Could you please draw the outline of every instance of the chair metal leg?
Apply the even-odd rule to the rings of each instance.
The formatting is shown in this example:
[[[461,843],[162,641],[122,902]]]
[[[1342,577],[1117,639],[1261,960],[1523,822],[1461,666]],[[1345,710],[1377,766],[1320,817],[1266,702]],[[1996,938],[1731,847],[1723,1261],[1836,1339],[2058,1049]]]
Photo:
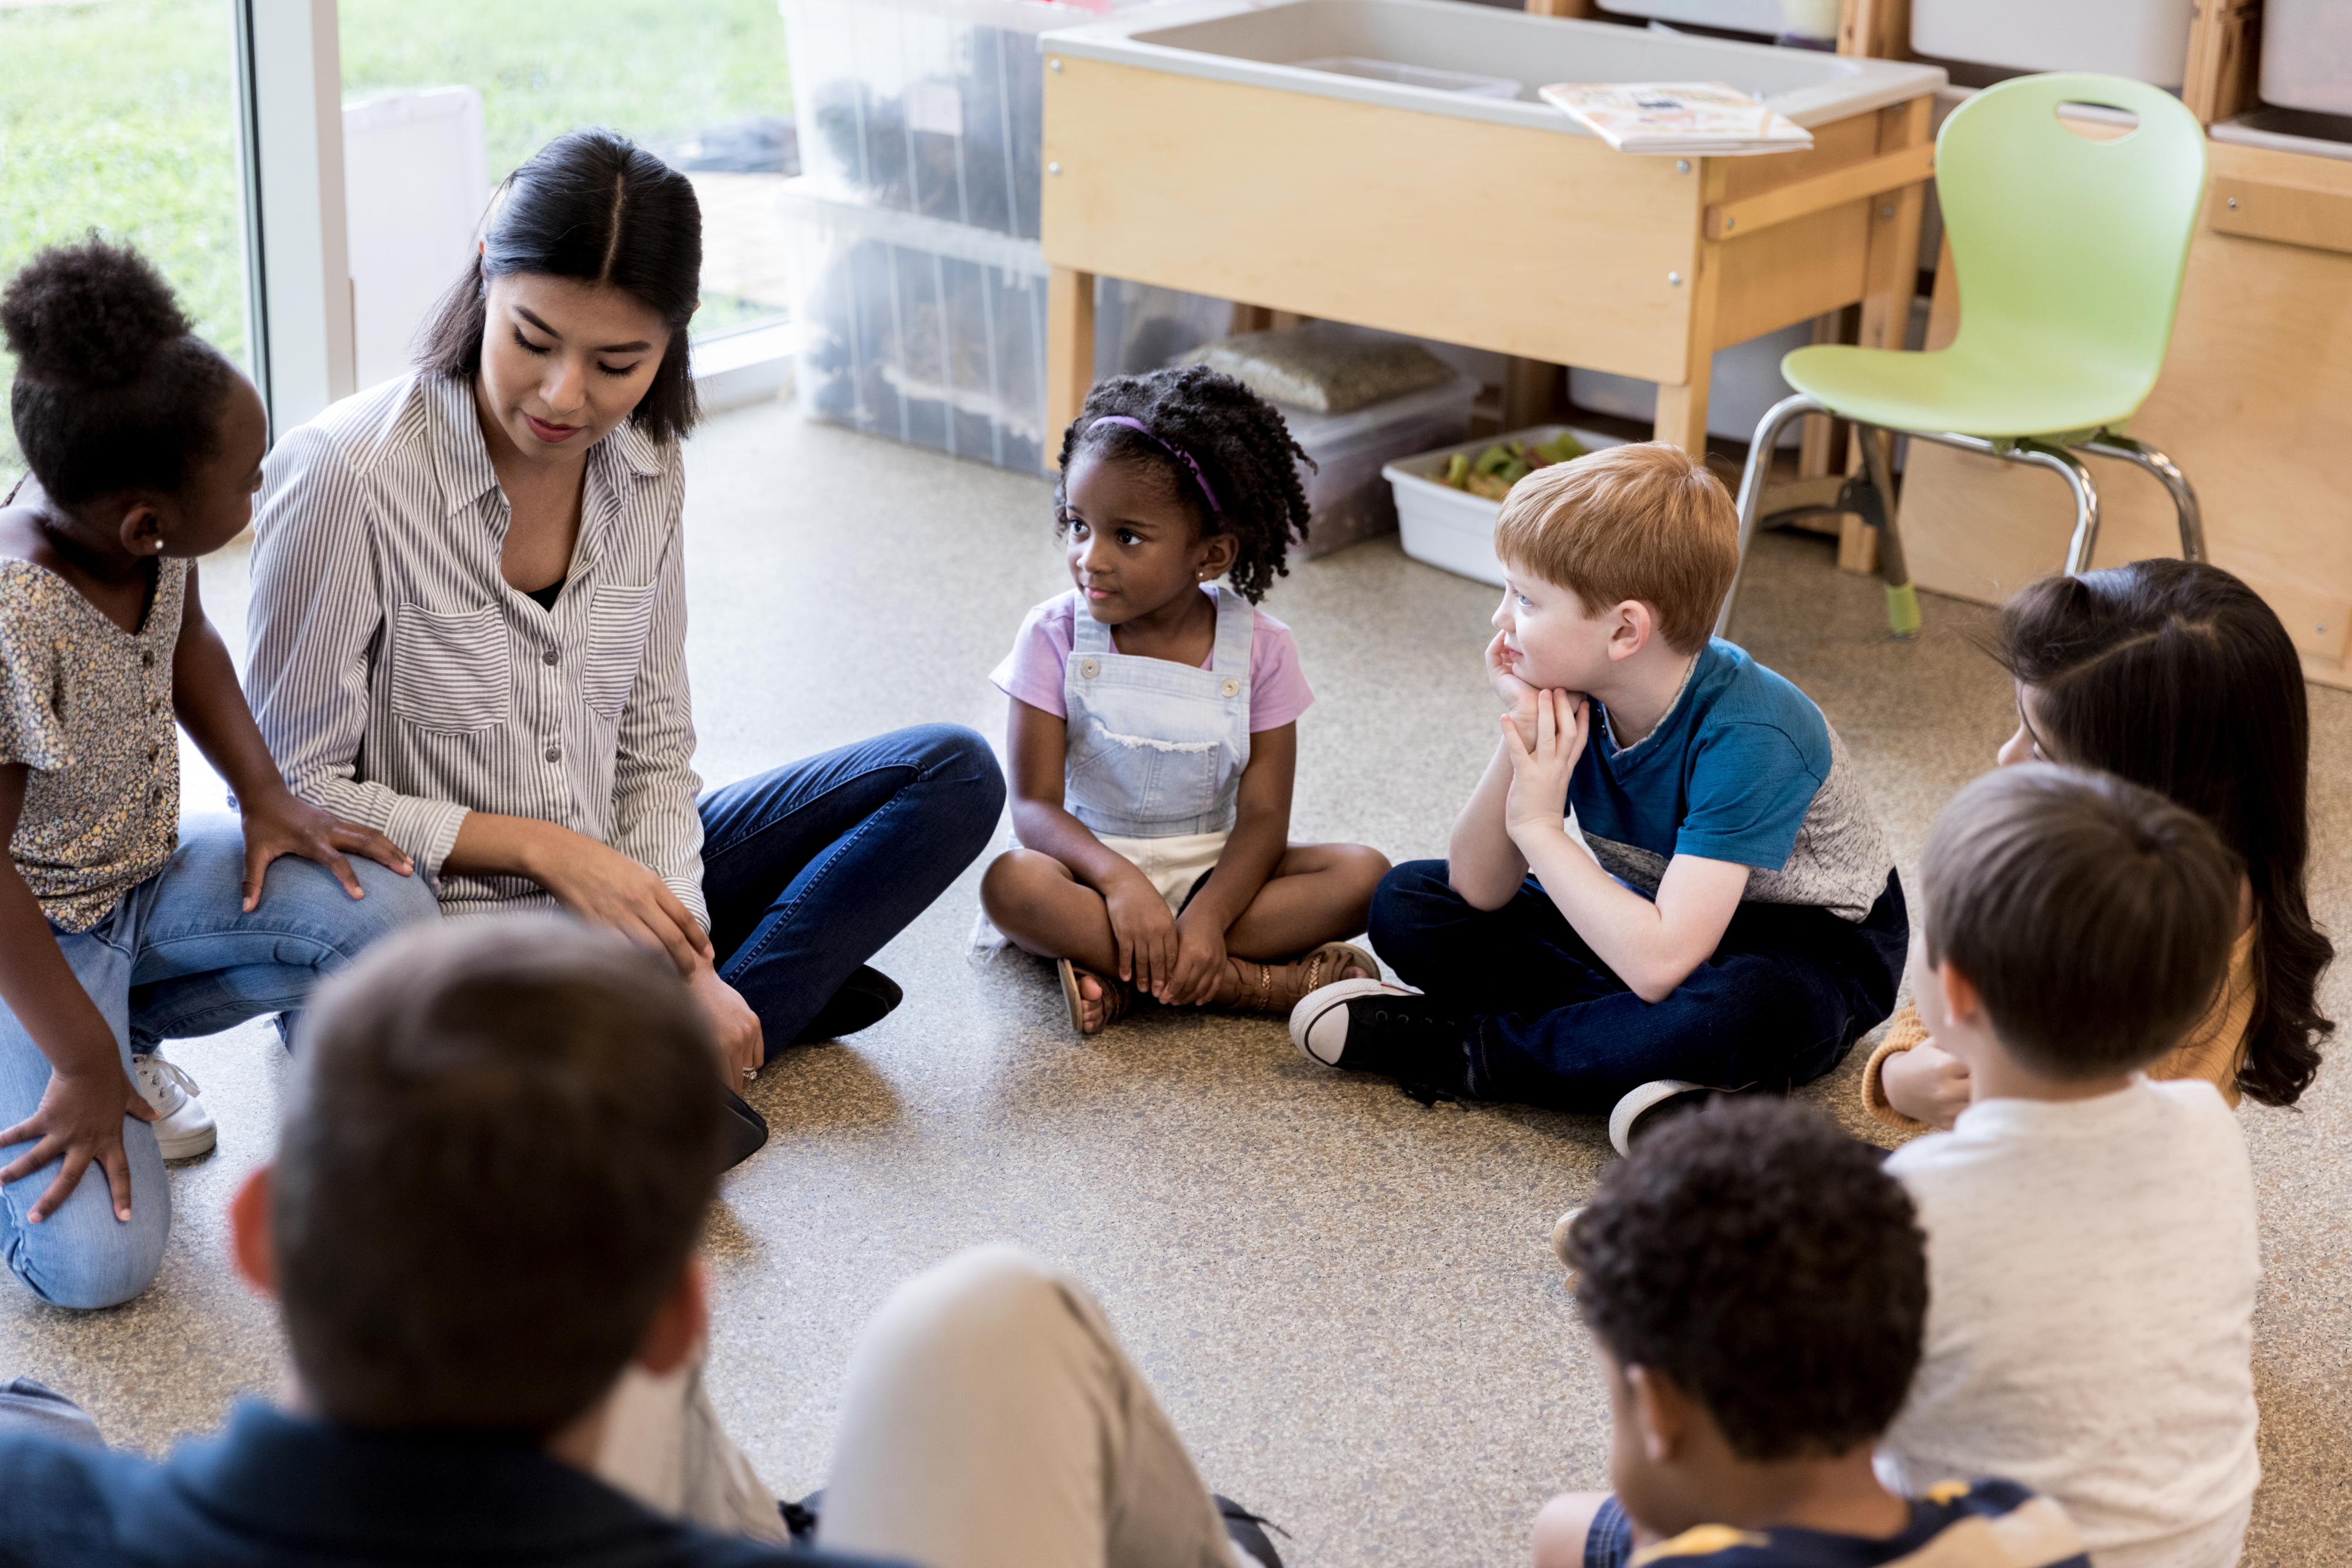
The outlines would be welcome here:
[[[2088,570],[2096,542],[2099,525],[2099,505],[2095,481],[2084,465],[2067,449],[2031,439],[2018,441],[2005,455],[2011,460],[2048,468],[2065,480],[2075,496],[2076,524],[2068,549],[2065,569],[2067,575],[2078,576]]]
[[[1803,394],[1794,394],[1771,406],[1759,423],[1751,444],[1738,497],[1738,562],[1732,582],[1726,591],[1713,632],[1717,637],[1726,636],[1735,609],[1769,475],[1771,458],[1782,431],[1792,422],[1808,414],[1829,413],[1823,405]]]
[[[2137,440],[2103,430],[2095,438],[2077,444],[2077,450],[2129,461],[2147,472],[2164,485],[2175,505],[2181,543],[2181,558],[2191,562],[2207,560],[2200,507],[2195,491],[2178,465],[2165,454]]]
[[[1878,496],[1878,516],[1865,518],[1878,528],[1879,571],[1885,589],[1891,633],[1898,639],[1908,640],[1917,635],[1922,624],[1916,588],[1909,577],[1897,521],[1897,503],[1892,466],[1893,434],[1884,428],[1857,423],[1866,478]]]

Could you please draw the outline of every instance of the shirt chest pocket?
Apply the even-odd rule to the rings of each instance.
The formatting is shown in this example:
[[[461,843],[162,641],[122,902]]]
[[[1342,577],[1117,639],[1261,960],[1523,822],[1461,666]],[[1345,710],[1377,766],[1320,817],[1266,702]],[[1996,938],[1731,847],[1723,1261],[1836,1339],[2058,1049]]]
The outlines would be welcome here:
[[[423,729],[457,732],[480,731],[506,722],[511,708],[511,671],[507,632],[496,605],[457,612],[432,612],[404,603],[395,612],[390,691],[392,708],[406,721]]]
[[[582,676],[582,695],[592,710],[605,720],[616,718],[624,707],[643,661],[658,585],[647,584],[640,586],[605,585],[595,590]]]

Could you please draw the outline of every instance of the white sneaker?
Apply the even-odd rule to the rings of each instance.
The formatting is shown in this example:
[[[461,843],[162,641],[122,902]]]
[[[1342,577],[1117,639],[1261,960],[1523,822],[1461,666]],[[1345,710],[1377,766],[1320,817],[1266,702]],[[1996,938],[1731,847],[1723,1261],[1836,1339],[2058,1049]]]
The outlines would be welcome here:
[[[1307,1058],[1326,1067],[1339,1067],[1348,1047],[1350,1019],[1348,1003],[1357,998],[1377,997],[1416,997],[1420,994],[1378,978],[1357,977],[1334,982],[1308,992],[1294,1006],[1289,1018],[1289,1031],[1295,1044]]]
[[[1694,1109],[1714,1092],[1706,1086],[1684,1081],[1662,1080],[1641,1084],[1619,1100],[1611,1115],[1609,1128],[1612,1144],[1620,1155],[1629,1155],[1633,1139],[1654,1116],[1669,1115],[1681,1109]],[[1687,1103],[1677,1105],[1672,1103],[1688,1100]]]
[[[216,1145],[216,1123],[200,1098],[200,1086],[184,1070],[158,1054],[137,1054],[132,1057],[133,1079],[142,1097],[160,1113],[152,1125],[164,1160],[188,1159],[210,1152]]]

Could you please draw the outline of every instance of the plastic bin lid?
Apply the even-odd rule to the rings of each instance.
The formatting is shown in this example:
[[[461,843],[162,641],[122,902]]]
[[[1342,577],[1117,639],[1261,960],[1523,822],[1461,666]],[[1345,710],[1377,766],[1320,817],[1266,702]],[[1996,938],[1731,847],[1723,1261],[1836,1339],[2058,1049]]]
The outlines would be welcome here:
[[[1050,276],[1040,241],[890,208],[871,205],[828,186],[819,175],[801,175],[784,182],[777,193],[778,210],[788,226],[830,225],[847,230],[858,240],[875,239],[907,248],[989,266],[1041,278]]]
[[[1474,402],[1482,388],[1478,379],[1463,373],[1449,381],[1339,413],[1328,414],[1286,404],[1277,404],[1295,440],[1303,447],[1325,447],[1344,444],[1375,430],[1448,408],[1450,404]]]
[[[788,18],[794,10],[812,9],[871,13],[879,11],[919,12],[943,16],[961,25],[1031,34],[1075,26],[1152,4],[1157,0],[781,0],[781,8]]]

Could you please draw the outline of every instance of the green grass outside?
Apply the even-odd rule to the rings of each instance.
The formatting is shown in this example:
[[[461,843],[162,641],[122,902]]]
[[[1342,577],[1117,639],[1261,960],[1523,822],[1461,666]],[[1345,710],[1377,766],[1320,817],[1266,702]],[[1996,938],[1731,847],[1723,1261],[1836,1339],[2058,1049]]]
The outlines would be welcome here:
[[[0,11],[0,277],[45,246],[77,238],[91,228],[136,245],[165,271],[204,336],[244,364],[248,354],[229,0],[94,0]],[[498,179],[553,134],[588,124],[605,124],[642,140],[661,141],[753,115],[790,112],[782,24],[774,0],[582,0],[549,16],[477,0],[341,0],[341,27],[346,98],[419,86],[471,84],[483,94],[489,172]],[[744,320],[740,302],[711,298],[697,319],[698,334]],[[0,472],[22,467],[12,438],[0,430]],[[0,373],[13,374],[13,362],[0,351]]]

